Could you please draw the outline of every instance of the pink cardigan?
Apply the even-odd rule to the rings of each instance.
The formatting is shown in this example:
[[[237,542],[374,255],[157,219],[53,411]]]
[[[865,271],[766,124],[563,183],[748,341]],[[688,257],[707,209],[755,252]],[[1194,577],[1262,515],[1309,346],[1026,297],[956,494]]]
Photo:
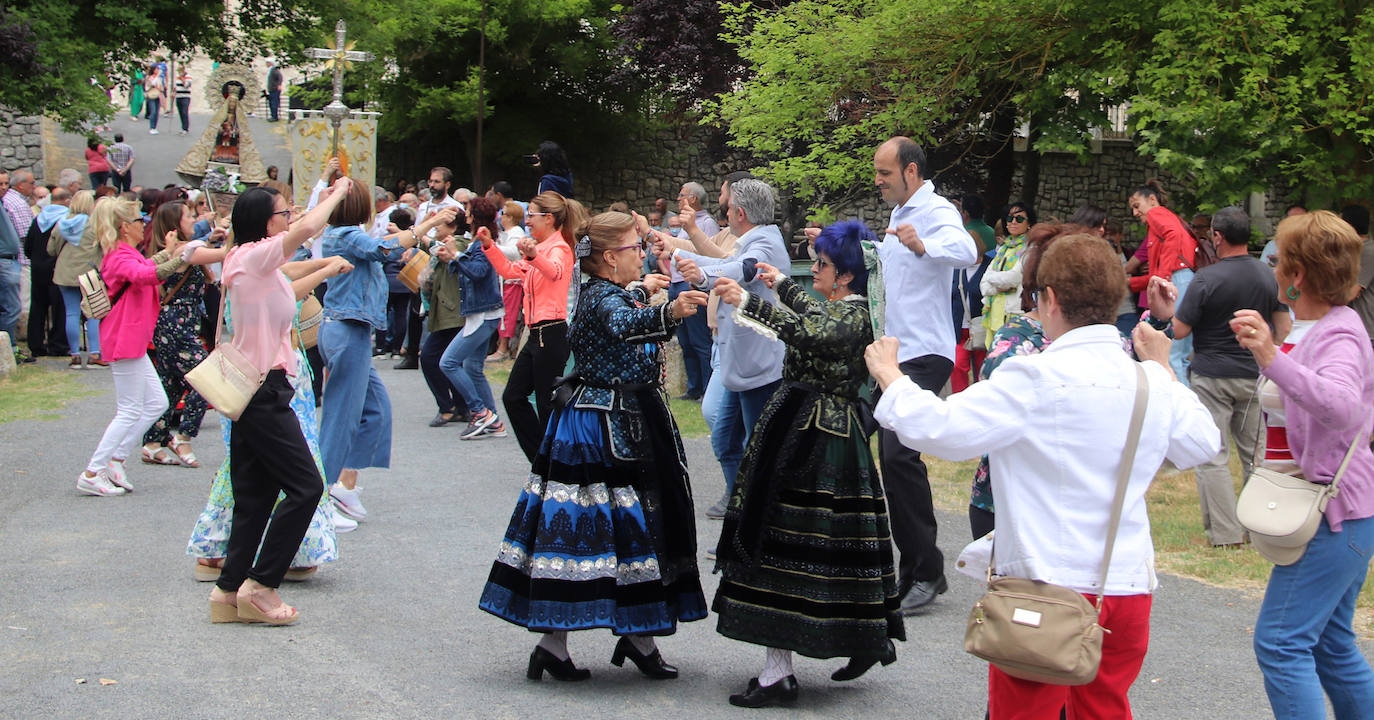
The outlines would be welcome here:
[[[120,242],[114,250],[105,255],[101,267],[101,274],[111,299],[118,297],[109,314],[100,321],[100,341],[103,359],[108,361],[135,358],[146,354],[153,336],[160,308],[159,290],[161,283],[156,274],[157,265],[128,244]]]
[[[1271,365],[1260,372],[1280,387],[1286,418],[1287,434],[1294,458],[1309,481],[1330,482],[1352,443],[1360,440],[1338,489],[1338,495],[1327,506],[1326,521],[1333,532],[1339,532],[1344,519],[1360,519],[1374,516],[1374,455],[1370,449],[1370,430],[1374,420],[1374,356],[1369,337],[1357,313],[1348,307],[1336,306],[1320,319],[1288,354],[1277,353]]]

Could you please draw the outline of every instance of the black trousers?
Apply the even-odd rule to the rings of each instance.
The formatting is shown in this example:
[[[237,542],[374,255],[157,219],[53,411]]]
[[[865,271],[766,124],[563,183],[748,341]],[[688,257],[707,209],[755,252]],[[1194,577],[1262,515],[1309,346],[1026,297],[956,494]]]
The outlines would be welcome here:
[[[129,191],[132,186],[132,173],[131,169],[127,173],[121,174],[116,171],[111,171],[111,177],[112,185],[120,192],[124,192]]]
[[[32,352],[36,355],[66,355],[68,348],[64,304],[59,288],[53,283],[53,266],[40,267],[36,262],[31,267],[30,308],[27,329],[27,341]]]
[[[937,544],[937,526],[927,468],[919,453],[902,445],[893,431],[879,429],[879,452],[884,486],[887,496],[893,541],[900,553],[898,568],[899,590],[902,595],[917,581],[935,581],[943,575],[943,556]],[[954,361],[938,355],[926,355],[900,363],[901,370],[919,386],[932,392],[938,392],[949,379]]]
[[[409,310],[406,315],[407,321],[405,344],[406,355],[410,358],[418,358],[420,351],[424,320],[423,311],[420,295],[412,292],[409,303]]]
[[[235,504],[226,556],[217,586],[227,592],[235,592],[247,577],[273,589],[279,586],[302,542],[324,488],[323,482],[290,403],[295,392],[282,369],[272,370],[240,418],[232,423],[230,443],[230,472]],[[286,496],[274,510],[280,492]]]
[[[502,398],[506,416],[527,459],[532,463],[537,455],[552,409],[552,392],[555,379],[562,375],[569,355],[567,340],[567,323],[561,320],[542,323],[530,328],[530,337],[514,361]],[[532,392],[535,398],[535,407],[528,400]]]
[[[449,345],[463,328],[456,327],[429,333],[423,343],[419,357],[419,362],[425,381],[435,400],[440,414],[459,413],[467,412],[467,406],[461,395],[439,366],[441,358]]]

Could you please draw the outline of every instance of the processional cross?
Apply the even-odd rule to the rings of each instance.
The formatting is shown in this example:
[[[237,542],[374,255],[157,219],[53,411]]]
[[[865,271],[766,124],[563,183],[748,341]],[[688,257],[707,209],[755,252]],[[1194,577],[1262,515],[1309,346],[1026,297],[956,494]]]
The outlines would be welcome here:
[[[349,115],[349,109],[343,102],[343,73],[346,66],[350,68],[353,61],[366,62],[376,59],[373,53],[351,50],[352,44],[346,42],[346,24],[341,18],[335,26],[335,37],[331,48],[311,48],[306,51],[307,57],[325,60],[327,64],[332,66],[333,78],[333,100],[323,108],[323,113],[332,125],[332,137],[331,156],[337,156],[339,149],[339,138],[341,123]]]

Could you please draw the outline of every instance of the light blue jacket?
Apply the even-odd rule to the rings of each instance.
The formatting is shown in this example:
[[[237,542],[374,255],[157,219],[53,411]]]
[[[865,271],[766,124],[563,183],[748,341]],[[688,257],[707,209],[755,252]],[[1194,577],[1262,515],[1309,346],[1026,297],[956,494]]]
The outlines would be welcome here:
[[[330,226],[321,238],[321,257],[342,256],[354,266],[353,270],[330,279],[323,309],[325,318],[363,321],[370,324],[375,330],[387,329],[386,309],[388,297],[388,284],[383,269],[388,251],[399,246],[397,241],[373,238],[357,226]]]
[[[738,392],[754,389],[781,379],[786,345],[779,340],[767,338],[751,329],[738,326],[733,320],[734,306],[720,303],[717,309],[717,334],[715,338],[723,384],[727,390]],[[766,302],[777,305],[777,294],[756,277],[751,282],[743,282],[743,260],[750,258],[768,264],[785,272],[790,268],[790,258],[779,229],[774,225],[753,227],[739,238],[735,251],[728,259],[713,258],[679,250],[678,257],[693,260],[702,270],[707,288],[713,287],[717,278],[728,277],[737,281],[749,293],[758,295]]]

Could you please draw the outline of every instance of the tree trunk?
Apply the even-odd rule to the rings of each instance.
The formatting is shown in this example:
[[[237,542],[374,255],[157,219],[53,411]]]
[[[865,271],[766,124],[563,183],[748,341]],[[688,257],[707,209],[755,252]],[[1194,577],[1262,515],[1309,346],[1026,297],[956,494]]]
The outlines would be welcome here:
[[[987,177],[983,195],[987,210],[984,220],[990,224],[995,223],[995,217],[1010,200],[1011,189],[1015,166],[1013,139],[1016,111],[1015,105],[1006,104],[999,108],[994,115],[991,131],[992,141],[1000,144],[999,148],[987,162]]]

